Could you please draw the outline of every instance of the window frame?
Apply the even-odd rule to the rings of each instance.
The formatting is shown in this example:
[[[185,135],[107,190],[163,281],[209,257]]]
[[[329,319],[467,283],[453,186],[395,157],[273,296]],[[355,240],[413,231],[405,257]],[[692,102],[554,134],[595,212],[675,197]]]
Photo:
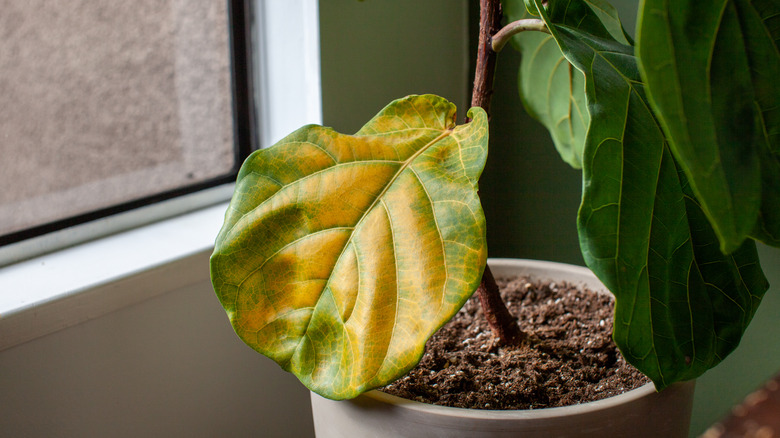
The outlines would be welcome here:
[[[0,249],[0,266],[3,260],[12,263],[0,268],[0,351],[10,347],[166,293],[209,280],[207,261],[235,184],[229,183],[23,241]],[[255,141],[265,147],[293,129],[308,123],[322,123],[319,49],[318,0],[253,0],[238,0],[254,12],[245,16],[246,29],[251,29],[254,49],[252,56],[261,58],[263,67],[254,72],[254,79],[265,85],[246,89],[246,105],[253,101],[258,113],[270,116],[251,122],[249,133],[257,126]],[[298,71],[304,74],[291,75],[289,71]],[[78,245],[72,242],[91,239]]]
[[[253,4],[248,0],[224,0],[227,4],[227,12],[229,36],[231,91],[234,128],[233,132],[235,165],[228,173],[214,178],[146,196],[6,234],[0,236],[0,266],[90,239],[103,236],[136,226],[169,217],[226,199],[226,190],[208,190],[233,182],[243,161],[257,146],[257,128],[255,107],[253,103],[253,56],[251,51]],[[206,195],[191,196],[185,201],[173,202],[161,208],[145,208],[166,201],[171,200],[206,191]],[[123,219],[118,219],[122,214],[135,211],[143,208],[144,214],[130,214]]]

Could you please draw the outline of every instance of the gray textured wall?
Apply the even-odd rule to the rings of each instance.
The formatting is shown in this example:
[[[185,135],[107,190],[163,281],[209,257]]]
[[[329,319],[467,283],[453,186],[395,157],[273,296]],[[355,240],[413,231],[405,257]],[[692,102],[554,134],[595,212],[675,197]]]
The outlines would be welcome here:
[[[113,205],[229,173],[234,164],[227,2],[176,0],[142,0],[131,2],[72,0],[64,7],[39,0],[24,1],[0,0],[0,96],[0,156],[0,234]]]

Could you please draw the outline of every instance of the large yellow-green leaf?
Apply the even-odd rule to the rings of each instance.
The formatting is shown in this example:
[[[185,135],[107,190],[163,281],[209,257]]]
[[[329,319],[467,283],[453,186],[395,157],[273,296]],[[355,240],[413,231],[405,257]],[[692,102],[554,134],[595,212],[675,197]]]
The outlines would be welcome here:
[[[391,103],[354,135],[344,135],[320,126],[305,126],[267,150],[259,150],[247,159],[239,174],[237,186],[211,260],[212,283],[240,339],[296,375],[310,389],[331,399],[345,399],[395,380],[420,361],[425,341],[462,306],[479,284],[486,259],[485,225],[476,185],[486,160],[488,132],[486,113],[477,107],[468,112],[473,122],[456,127],[454,105],[441,98],[429,95],[408,97]]]

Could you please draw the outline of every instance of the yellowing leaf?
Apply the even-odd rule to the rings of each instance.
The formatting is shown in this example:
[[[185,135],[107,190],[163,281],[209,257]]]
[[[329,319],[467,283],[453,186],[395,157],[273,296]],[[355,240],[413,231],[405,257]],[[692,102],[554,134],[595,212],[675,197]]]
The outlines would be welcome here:
[[[455,126],[455,106],[438,96],[412,96],[392,102],[353,136],[340,134],[328,128],[306,125],[269,149],[257,151],[247,159],[240,172],[235,193],[211,258],[212,283],[238,335],[250,346],[278,362],[312,390],[331,399],[349,398],[397,379],[418,362],[427,339],[460,308],[478,286],[486,260],[485,224],[476,189],[486,158],[488,134],[486,114],[479,107],[471,110],[472,123]]]

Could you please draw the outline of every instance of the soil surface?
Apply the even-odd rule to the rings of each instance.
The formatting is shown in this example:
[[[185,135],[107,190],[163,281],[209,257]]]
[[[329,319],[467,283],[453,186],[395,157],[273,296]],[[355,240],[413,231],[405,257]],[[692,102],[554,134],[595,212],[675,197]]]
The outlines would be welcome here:
[[[423,359],[409,374],[381,390],[403,398],[445,406],[498,410],[513,409],[533,409],[571,405],[601,399],[628,391],[649,382],[645,376],[625,362],[611,339],[613,303],[611,296],[577,288],[571,285],[530,281],[526,278],[497,279],[503,297],[509,309],[518,319],[529,338],[525,345],[517,347],[496,347],[476,296],[469,300],[460,312],[428,341]]]

